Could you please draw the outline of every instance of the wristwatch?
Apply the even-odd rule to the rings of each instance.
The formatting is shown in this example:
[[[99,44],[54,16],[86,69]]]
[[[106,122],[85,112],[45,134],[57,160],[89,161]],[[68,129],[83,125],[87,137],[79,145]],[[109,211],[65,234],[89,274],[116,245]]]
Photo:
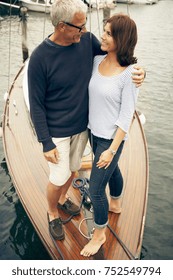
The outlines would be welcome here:
[[[110,149],[109,150],[113,156],[115,155],[117,151]]]

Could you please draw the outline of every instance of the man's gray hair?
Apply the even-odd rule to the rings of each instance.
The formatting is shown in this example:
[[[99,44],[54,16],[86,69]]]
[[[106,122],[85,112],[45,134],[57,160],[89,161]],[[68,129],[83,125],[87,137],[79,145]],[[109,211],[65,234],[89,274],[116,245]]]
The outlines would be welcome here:
[[[51,12],[50,12],[52,24],[56,27],[58,24],[58,23],[62,21],[71,22],[75,14],[76,13],[78,12],[87,13],[87,9],[88,9],[87,5],[81,0],[54,0],[54,2],[51,7]]]

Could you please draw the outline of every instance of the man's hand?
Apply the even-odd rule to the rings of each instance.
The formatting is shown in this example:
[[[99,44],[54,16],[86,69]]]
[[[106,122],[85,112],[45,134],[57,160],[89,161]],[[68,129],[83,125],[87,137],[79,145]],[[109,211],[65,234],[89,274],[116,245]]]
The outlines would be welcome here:
[[[132,79],[134,84],[135,82],[136,87],[140,87],[142,84],[145,78],[146,74],[145,70],[139,66],[134,66],[134,72],[132,74]]]
[[[58,163],[59,159],[59,154],[57,148],[55,148],[49,151],[44,153],[44,157],[45,157],[47,161],[57,164],[55,163]]]

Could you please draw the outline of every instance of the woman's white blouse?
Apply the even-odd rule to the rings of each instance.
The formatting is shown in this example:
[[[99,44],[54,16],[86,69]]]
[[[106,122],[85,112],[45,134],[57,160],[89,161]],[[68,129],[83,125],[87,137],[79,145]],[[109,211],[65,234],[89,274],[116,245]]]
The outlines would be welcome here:
[[[128,66],[124,71],[117,75],[109,76],[104,76],[99,73],[98,67],[101,62],[105,57],[105,56],[96,56],[94,60],[92,76],[89,85],[89,122],[88,126],[91,130],[94,135],[100,137],[107,139],[113,139],[115,136],[117,128],[120,127],[126,134],[124,140],[128,139],[127,138],[127,133],[129,129],[135,108],[137,100],[138,93],[138,89],[132,81],[131,75],[134,70],[132,65]]]

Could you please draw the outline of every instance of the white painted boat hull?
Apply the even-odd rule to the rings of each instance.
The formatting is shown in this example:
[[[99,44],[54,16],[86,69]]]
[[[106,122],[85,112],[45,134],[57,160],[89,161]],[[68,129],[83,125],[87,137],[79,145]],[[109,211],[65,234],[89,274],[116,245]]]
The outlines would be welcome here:
[[[23,6],[27,7],[28,10],[31,11],[46,13],[50,13],[50,10],[51,4],[48,3],[44,4],[36,2],[33,2],[29,0],[22,0],[21,2]]]
[[[158,0],[116,0],[117,3],[134,4],[153,4],[158,3]]]

